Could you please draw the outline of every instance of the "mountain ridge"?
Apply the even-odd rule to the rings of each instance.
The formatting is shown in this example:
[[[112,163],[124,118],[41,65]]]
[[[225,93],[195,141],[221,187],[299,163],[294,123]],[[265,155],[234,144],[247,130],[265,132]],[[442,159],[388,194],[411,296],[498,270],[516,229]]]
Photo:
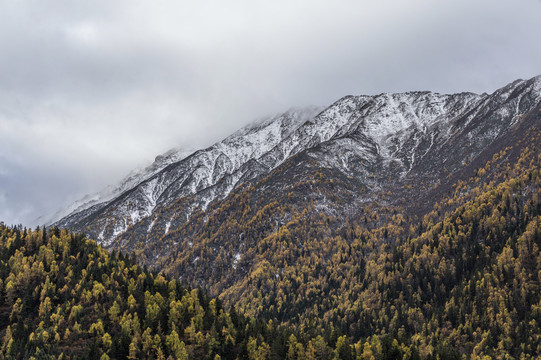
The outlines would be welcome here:
[[[491,107],[496,107],[525,92],[539,96],[541,76],[524,81],[518,80],[490,94],[465,93],[446,95],[428,92],[385,93],[373,96],[345,96],[326,108],[297,109],[251,124],[208,148],[196,151],[178,161],[172,161],[131,188],[126,187],[118,196],[73,213],[53,224],[77,230],[96,223],[93,219],[100,213],[105,214],[98,221],[100,230],[91,229],[88,233],[106,245],[110,245],[131,226],[153,215],[159,209],[170,205],[178,198],[194,197],[192,205],[184,211],[188,220],[196,206],[205,209],[213,201],[220,201],[239,185],[267,174],[292,156],[327,143],[340,150],[322,155],[328,166],[335,166],[350,176],[364,176],[367,183],[370,170],[365,166],[354,166],[350,169],[346,163],[336,160],[336,154],[354,158],[353,165],[361,159],[374,166],[400,169],[400,176],[405,177],[419,161],[431,151],[435,139],[445,138],[440,147],[461,129],[468,129],[472,120],[481,117],[490,117]],[[499,127],[491,129],[478,127],[468,134],[470,143],[475,140],[484,144],[491,141],[515,121],[525,110],[520,108],[520,99],[511,109],[508,105],[491,117],[490,122],[499,121]],[[127,193],[134,194],[129,204],[119,200],[128,198]],[[372,187],[380,185],[372,181]]]

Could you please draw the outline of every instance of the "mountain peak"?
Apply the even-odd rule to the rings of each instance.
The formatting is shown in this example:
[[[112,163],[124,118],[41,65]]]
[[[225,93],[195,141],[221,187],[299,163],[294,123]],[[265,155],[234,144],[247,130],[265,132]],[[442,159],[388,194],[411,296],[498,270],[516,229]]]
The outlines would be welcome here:
[[[520,120],[522,115],[539,102],[540,76],[526,81],[515,81],[490,95],[467,93],[449,95],[423,91],[399,93],[386,93],[374,96],[345,96],[326,108],[319,107],[293,108],[281,114],[259,119],[212,146],[195,152],[174,150],[157,157],[152,165],[127,177],[119,186],[74,209],[71,214],[58,221],[57,225],[85,231],[107,244],[113,244],[130,228],[143,240],[159,228],[162,236],[173,229],[188,223],[194,212],[207,210],[211,204],[221,202],[239,187],[256,183],[272,174],[287,162],[304,155],[355,180],[356,185],[375,191],[387,186],[383,179],[392,178],[399,182],[414,177],[425,177],[424,182],[437,183],[440,176],[447,176],[472,159]]]

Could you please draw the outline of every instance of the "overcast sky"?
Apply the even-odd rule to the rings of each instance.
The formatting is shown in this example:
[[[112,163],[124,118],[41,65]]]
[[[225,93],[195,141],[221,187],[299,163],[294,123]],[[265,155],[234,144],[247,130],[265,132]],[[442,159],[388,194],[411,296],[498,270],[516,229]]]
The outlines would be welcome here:
[[[174,147],[190,148],[207,146],[228,135],[255,118],[306,105],[328,105],[344,95],[425,90],[449,93],[465,91],[490,92],[518,78],[530,78],[541,73],[541,0],[437,0],[239,1],[94,0],[86,1],[1,0],[0,10],[0,221],[35,226],[37,217],[48,214],[84,195],[116,182],[134,168],[151,162],[155,156]]]

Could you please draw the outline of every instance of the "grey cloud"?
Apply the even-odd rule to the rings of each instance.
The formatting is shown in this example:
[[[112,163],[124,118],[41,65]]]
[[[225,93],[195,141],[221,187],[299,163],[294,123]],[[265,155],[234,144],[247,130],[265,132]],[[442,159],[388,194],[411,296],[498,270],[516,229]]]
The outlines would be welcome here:
[[[345,95],[417,90],[489,92],[517,78],[528,78],[541,73],[541,46],[539,42],[541,2],[532,0],[467,1],[439,2],[426,0],[402,1],[275,1],[271,2],[235,1],[114,1],[98,0],[90,2],[24,0],[0,2],[0,134],[9,141],[0,142],[0,220],[32,224],[34,217],[116,181],[134,167],[151,161],[157,154],[178,146],[190,147],[205,146],[227,135],[252,119],[296,106],[329,104]]]

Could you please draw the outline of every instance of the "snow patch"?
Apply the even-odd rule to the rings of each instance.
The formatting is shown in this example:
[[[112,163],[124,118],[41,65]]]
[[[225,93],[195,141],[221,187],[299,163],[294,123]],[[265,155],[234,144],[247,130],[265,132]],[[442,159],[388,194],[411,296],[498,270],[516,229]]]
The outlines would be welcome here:
[[[241,258],[241,254],[238,252],[234,254],[233,258],[233,262],[232,266],[235,270],[237,266],[237,265]]]
[[[148,230],[147,228],[147,233],[150,233],[152,229],[156,222],[156,219],[154,219],[149,225]]]

